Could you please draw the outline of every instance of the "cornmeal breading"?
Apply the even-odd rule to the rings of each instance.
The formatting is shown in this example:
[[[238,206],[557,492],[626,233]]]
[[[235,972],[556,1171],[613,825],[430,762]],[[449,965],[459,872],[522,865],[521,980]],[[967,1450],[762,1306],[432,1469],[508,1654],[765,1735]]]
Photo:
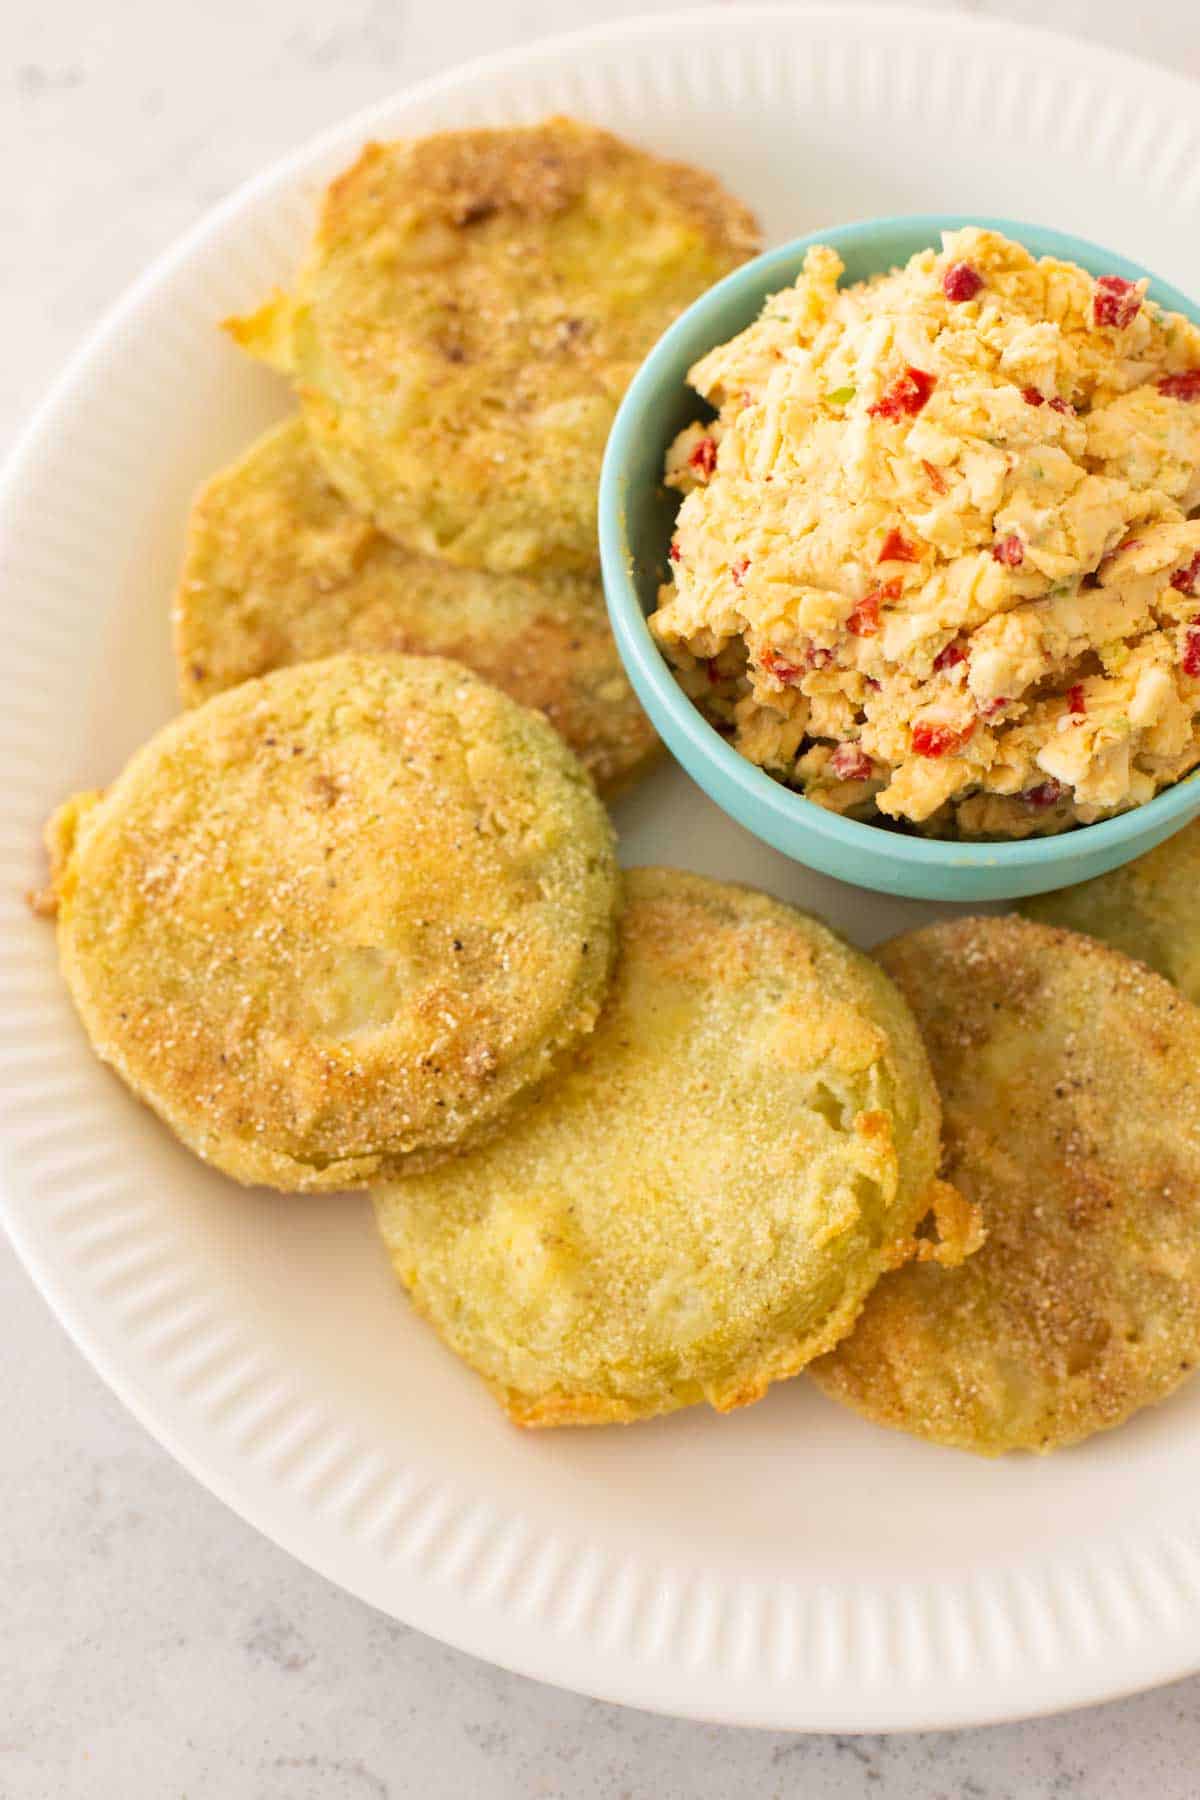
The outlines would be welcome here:
[[[600,580],[590,573],[561,572],[532,577],[476,571],[404,550],[352,509],[329,484],[300,419],[273,428],[201,491],[192,510],[186,561],[174,603],[175,642],[181,697],[191,706],[253,675],[344,651],[436,654],[459,661],[521,703],[545,713],[609,798],[636,779],[658,753],[658,740],[629,686],[610,630]]]
[[[923,1033],[944,1106],[948,1178],[981,1209],[983,1248],[956,1269],[917,1264],[881,1280],[850,1337],[811,1371],[824,1390],[879,1423],[988,1456],[1015,1449],[1048,1451],[1113,1426],[1174,1390],[1200,1358],[1200,1012],[1155,973],[1090,938],[1013,917],[962,919],[913,932],[882,947],[878,959],[909,1000]]]
[[[529,127],[448,132],[418,140],[371,146],[328,190],[313,246],[292,291],[230,326],[239,343],[293,376],[316,449],[340,492],[398,542],[424,553],[498,570],[596,567],[596,491],[603,449],[618,401],[634,371],[663,330],[691,301],[758,248],[758,227],[749,212],[706,173],[649,155],[596,128],[560,118]]]
[[[1200,929],[1196,920],[1200,893],[1200,822],[1194,821],[1145,854],[1084,884],[1033,897],[1021,903],[1021,910],[1035,920],[1089,934],[1146,963],[1177,986],[1193,1003],[1200,1003]]]
[[[449,1167],[376,1192],[377,1219],[400,1280],[438,1332],[487,1382],[515,1421],[532,1426],[636,1420],[705,1400],[721,1411],[751,1402],[845,1334],[879,1274],[914,1252],[914,1230],[933,1204],[955,1232],[962,1223],[935,1178],[939,1153],[938,1099],[911,1015],[879,969],[822,925],[763,895],[678,871],[639,869],[628,874],[614,992],[584,1049],[495,1140]]]
[[[173,721],[136,755],[107,792],[68,803],[51,824],[61,965],[93,1047],[195,1152],[240,1181],[297,1190],[359,1186],[433,1161],[492,1130],[558,1054],[592,1028],[608,984],[618,883],[611,826],[587,776],[550,726],[461,667],[437,658],[341,655],[251,680]]]

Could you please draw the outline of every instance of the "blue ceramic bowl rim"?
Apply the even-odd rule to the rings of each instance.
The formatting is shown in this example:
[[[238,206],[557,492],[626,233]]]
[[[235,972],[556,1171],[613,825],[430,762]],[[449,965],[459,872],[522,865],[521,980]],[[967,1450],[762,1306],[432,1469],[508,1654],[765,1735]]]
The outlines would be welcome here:
[[[626,530],[627,466],[644,421],[656,408],[680,348],[695,338],[704,342],[687,357],[691,363],[722,339],[697,332],[698,325],[721,311],[730,298],[765,297],[795,278],[807,249],[821,243],[841,252],[858,250],[884,233],[906,232],[935,245],[942,231],[976,225],[1014,238],[1035,254],[1074,261],[1094,273],[1113,273],[1130,280],[1150,279],[1149,299],[1200,324],[1200,305],[1141,265],[1088,239],[1010,218],[931,213],[882,216],[826,227],[768,250],[709,289],[674,322],[642,363],[620,405],[607,442],[599,489],[599,531],[603,581],[612,626],[626,669],[657,726],[656,710],[735,789],[750,811],[763,810],[787,833],[810,834],[847,851],[932,870],[977,868],[1046,869],[1077,859],[1082,851],[1103,853],[1179,816],[1181,826],[1196,807],[1197,769],[1145,803],[1108,819],[1049,837],[979,842],[921,838],[841,816],[811,803],[744,758],[715,731],[678,684],[650,632],[630,570],[631,556]]]

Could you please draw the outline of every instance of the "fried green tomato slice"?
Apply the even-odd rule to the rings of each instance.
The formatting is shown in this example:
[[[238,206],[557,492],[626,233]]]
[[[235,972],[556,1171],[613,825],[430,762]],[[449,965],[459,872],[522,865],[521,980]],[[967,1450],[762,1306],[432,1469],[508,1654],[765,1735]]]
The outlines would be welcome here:
[[[673,870],[636,869],[627,875],[615,987],[591,1039],[502,1136],[447,1168],[376,1191],[377,1220],[400,1281],[445,1342],[482,1376],[514,1421],[533,1427],[637,1420],[705,1400],[721,1411],[754,1401],[846,1333],[880,1273],[912,1252],[915,1229],[930,1207],[939,1152],[939,1103],[916,1028],[898,993],[878,969],[823,926],[764,895]]]
[[[1196,820],[1139,858],[1081,885],[1034,897],[1021,903],[1021,910],[1030,918],[1092,935],[1141,960],[1176,985],[1193,1003],[1200,1001],[1200,823]]]
[[[592,1028],[608,985],[619,884],[610,822],[587,777],[551,726],[462,668],[441,659],[344,655],[251,680],[173,721],[136,755],[106,793],[67,803],[50,827],[61,968],[95,1050],[194,1152],[238,1181],[289,1190],[355,1187],[435,1160],[492,1130],[559,1053]]]
[[[328,481],[301,419],[294,419],[271,430],[200,492],[191,512],[186,559],[174,602],[175,649],[181,698],[186,706],[275,668],[347,651],[441,655],[459,661],[522,704],[546,714],[609,798],[635,781],[658,754],[658,740],[628,684],[608,623],[602,586],[594,575],[568,572],[533,578],[472,570],[403,550],[347,505]]]
[[[880,1281],[851,1336],[810,1371],[824,1391],[878,1423],[987,1456],[1012,1450],[1049,1451],[1110,1427],[1174,1391],[1200,1357],[1200,1012],[1157,975],[1094,939],[1014,918],[965,918],[899,937],[877,953],[917,1015],[943,1099],[948,1178],[981,1209],[983,1247],[957,1269],[916,1263]]]
[[[400,143],[371,144],[327,192],[315,237],[293,292],[228,325],[238,343],[292,376],[318,453],[339,490],[395,540],[416,551],[494,570],[596,566],[596,493],[603,449],[618,402],[637,366],[669,323],[703,291],[759,249],[755,218],[707,173],[641,151],[604,131],[560,117],[532,127],[454,131]]]

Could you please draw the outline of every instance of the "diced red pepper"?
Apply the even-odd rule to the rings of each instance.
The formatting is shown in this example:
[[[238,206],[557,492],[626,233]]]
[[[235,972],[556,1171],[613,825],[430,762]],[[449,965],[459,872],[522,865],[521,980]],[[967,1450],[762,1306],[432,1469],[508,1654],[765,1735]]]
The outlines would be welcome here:
[[[847,630],[852,634],[859,637],[867,637],[876,635],[880,628],[880,595],[878,590],[873,590],[858,603],[849,615],[846,622]]]
[[[945,495],[948,491],[948,486],[940,469],[928,460],[922,459],[922,465],[928,479],[936,492],[940,495]]]
[[[1086,700],[1085,691],[1082,683],[1077,683],[1070,687],[1067,694],[1068,711],[1074,715],[1081,715],[1086,713]]]
[[[1200,368],[1160,378],[1155,385],[1161,394],[1186,402],[1200,402]]]
[[[1173,573],[1170,579],[1170,584],[1172,588],[1188,596],[1195,596],[1200,588],[1200,551],[1198,551],[1189,563]]]
[[[784,685],[791,685],[801,677],[802,669],[770,649],[761,653],[759,660],[762,669]]]
[[[876,562],[900,561],[914,563],[920,561],[920,553],[916,546],[906,540],[898,529],[892,527],[886,534]]]
[[[1182,661],[1182,667],[1185,674],[1194,677],[1200,676],[1200,627],[1193,626],[1188,629]]]
[[[1052,411],[1072,416],[1075,414],[1075,408],[1067,401],[1059,397],[1055,397],[1047,401],[1047,397],[1038,388],[1030,386],[1021,390],[1022,396],[1026,403],[1034,407],[1039,407],[1048,403]]]
[[[985,286],[983,279],[973,265],[966,262],[952,264],[945,272],[942,282],[942,288],[947,299],[954,303],[961,303],[971,300]]]
[[[670,543],[668,555],[671,561],[675,563],[679,562],[682,552],[677,538],[673,538]]]
[[[936,384],[936,376],[909,365],[890,385],[881,397],[867,409],[870,415],[888,419],[897,419],[905,415],[914,416],[926,405]]]
[[[842,742],[835,750],[830,760],[830,769],[839,779],[849,781],[860,781],[869,779],[873,771],[872,761],[859,745],[849,742]]]
[[[953,640],[944,646],[935,658],[933,664],[933,669],[940,672],[967,661],[967,650],[957,642]]]
[[[1122,329],[1130,324],[1141,308],[1141,297],[1133,283],[1114,274],[1097,278],[1093,299],[1093,314],[1096,325]]]
[[[876,635],[880,628],[880,610],[882,602],[899,599],[902,589],[902,582],[897,578],[892,578],[871,590],[852,610],[846,621],[847,629],[854,635],[862,637]]]
[[[1061,797],[1065,790],[1062,784],[1052,777],[1024,792],[1021,796],[1025,803],[1035,808],[1042,809],[1054,805]]]
[[[707,481],[715,470],[717,458],[717,446],[715,440],[708,435],[698,440],[688,457],[689,465]]]
[[[999,539],[993,544],[991,554],[998,563],[1009,568],[1019,568],[1024,560],[1024,546],[1020,537],[1013,532]]]
[[[815,645],[810,645],[806,653],[806,662],[809,669],[822,669],[828,666],[833,660],[833,649]]]
[[[750,558],[743,557],[731,566],[731,575],[734,585],[740,587],[744,576],[750,565]]]
[[[977,703],[980,716],[986,719],[992,717],[1001,711],[1010,703],[1008,697],[1001,696]]]
[[[915,754],[929,758],[938,758],[956,751],[964,745],[974,731],[974,721],[962,728],[926,721],[919,721],[914,725],[912,733],[912,747]]]

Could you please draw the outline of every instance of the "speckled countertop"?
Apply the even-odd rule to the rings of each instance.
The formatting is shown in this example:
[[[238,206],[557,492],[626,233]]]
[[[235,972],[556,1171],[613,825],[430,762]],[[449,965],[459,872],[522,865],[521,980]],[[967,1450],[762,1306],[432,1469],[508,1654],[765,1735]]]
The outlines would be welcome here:
[[[1018,1726],[904,1738],[806,1738],[676,1723],[573,1697],[494,1670],[383,1618],[294,1563],[201,1490],[123,1411],[67,1341],[5,1246],[0,1246],[5,1378],[0,1389],[0,1800],[400,1800],[506,1800],[716,1800],[802,1796],[807,1800],[1034,1800],[1070,1794],[1093,1800],[1192,1800],[1200,1791],[1200,1679],[1095,1711]],[[71,347],[150,257],[256,168],[343,114],[462,57],[597,20],[652,10],[651,0],[211,0],[195,7],[162,0],[4,0],[0,8],[0,447],[4,449]],[[959,7],[1089,34],[1200,74],[1200,29],[1194,1],[962,0]]]

